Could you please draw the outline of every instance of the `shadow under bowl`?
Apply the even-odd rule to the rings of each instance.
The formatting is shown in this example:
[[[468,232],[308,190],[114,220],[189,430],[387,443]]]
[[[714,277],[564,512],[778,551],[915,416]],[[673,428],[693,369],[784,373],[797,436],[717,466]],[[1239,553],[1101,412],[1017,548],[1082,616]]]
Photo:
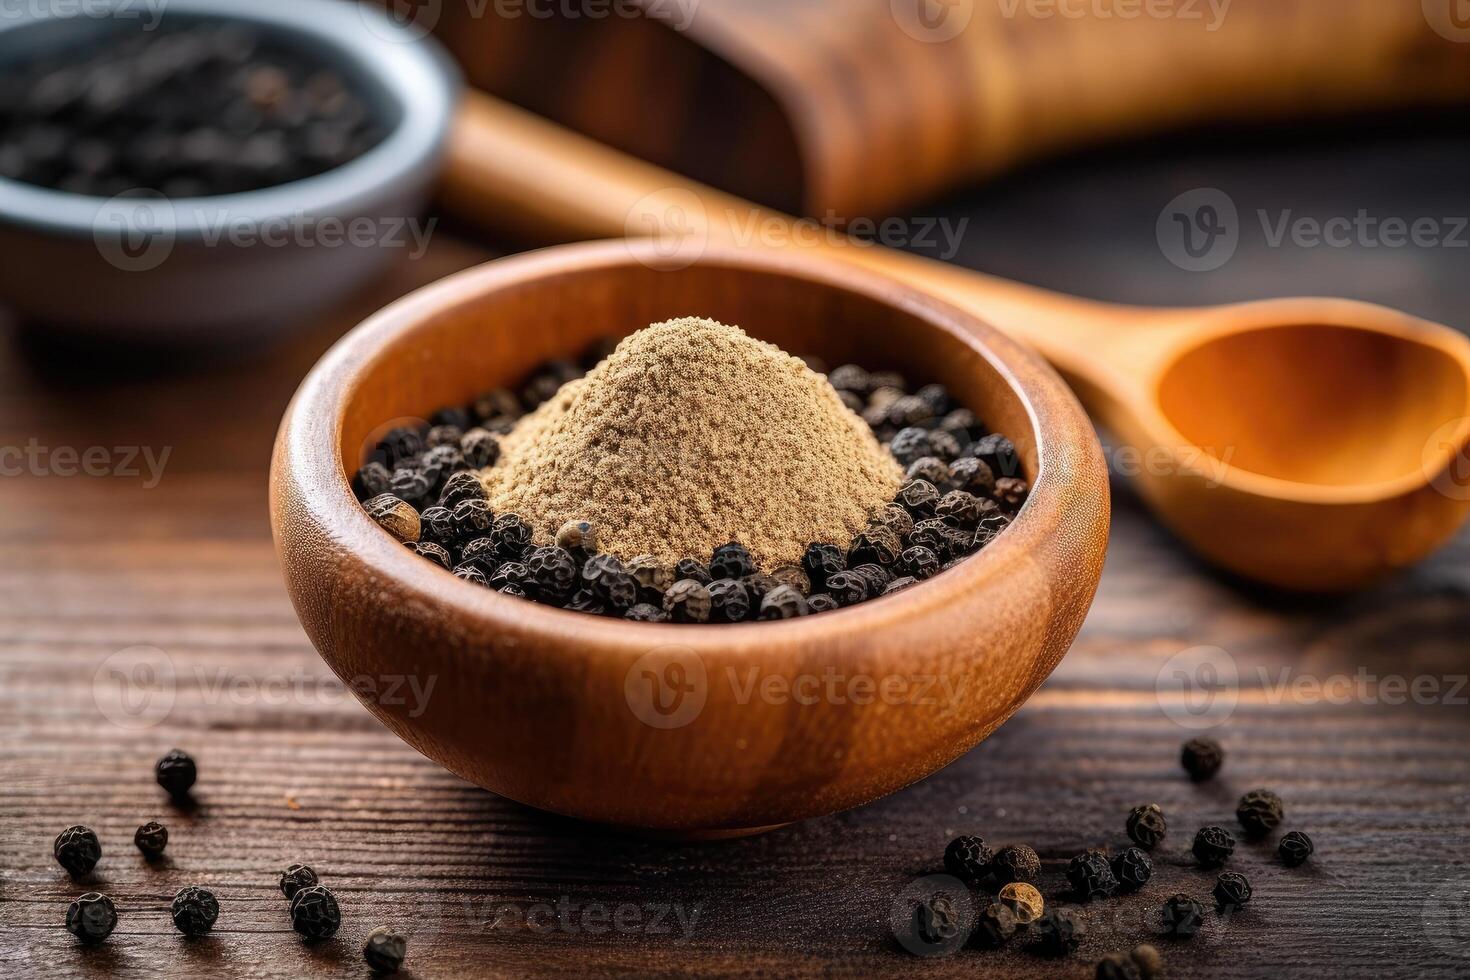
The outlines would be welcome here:
[[[271,473],[272,524],[290,595],[309,637],[329,665],[385,724],[429,758],[484,788],[540,809],[686,839],[730,836],[860,805],[929,775],[977,744],[1014,712],[1051,672],[1076,636],[1097,587],[1109,528],[1106,468],[1091,425],[1069,390],[1035,355],[964,313],[888,280],[841,265],[711,250],[690,267],[663,271],[649,242],[602,242],[556,248],[492,262],[416,292],[377,314],[341,340],[307,376],[281,423]],[[547,358],[575,356],[592,343],[684,314],[713,317],[794,352],[900,371],[916,381],[937,381],[1015,443],[1033,490],[1014,523],[980,554],[899,594],[793,621],[714,626],[639,624],[559,610],[472,586],[409,552],[369,519],[353,496],[348,477],[385,423],[471,400],[484,389],[514,383]]]

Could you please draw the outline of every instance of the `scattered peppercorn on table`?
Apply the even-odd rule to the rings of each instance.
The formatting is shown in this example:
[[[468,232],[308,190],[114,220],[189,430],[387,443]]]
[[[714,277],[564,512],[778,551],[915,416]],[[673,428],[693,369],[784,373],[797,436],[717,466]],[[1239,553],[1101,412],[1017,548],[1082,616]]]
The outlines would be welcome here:
[[[1377,964],[1390,945],[1397,975],[1453,976],[1470,967],[1470,862],[1465,805],[1470,796],[1470,713],[1445,690],[1439,703],[1311,696],[1294,678],[1465,674],[1467,540],[1382,590],[1331,606],[1245,595],[1199,568],[1119,490],[1109,566],[1089,624],[1055,677],[1008,724],[967,756],[923,783],[859,810],[738,841],[685,847],[612,836],[490,796],[426,761],[374,721],[326,670],[298,626],[276,568],[265,512],[265,463],[280,413],[304,370],[341,331],[393,296],[487,256],[448,237],[287,350],[250,363],[183,376],[145,377],[105,363],[90,377],[72,356],[26,356],[13,342],[0,360],[0,446],[104,447],[118,465],[108,477],[63,476],[61,457],[5,479],[0,521],[0,786],[0,975],[355,977],[402,954],[414,976],[789,975],[1091,977],[1098,967],[1128,977],[1139,943],[1152,944],[1170,977],[1256,977]],[[1003,870],[1013,884],[973,919],[974,943],[956,955],[917,961],[901,938],[947,865],[968,874]],[[313,944],[296,933],[281,892],[281,873],[297,861],[316,870],[341,915],[334,935]],[[1171,686],[1176,655],[1202,644],[1224,649],[1241,685],[1227,713]],[[94,830],[101,855],[90,875],[73,880],[52,856],[55,837],[74,825]],[[159,785],[154,765],[176,746],[197,761],[197,779],[178,804]],[[1049,960],[1016,943],[980,950],[1028,918]],[[157,481],[121,466],[131,446],[167,460]],[[1197,745],[1181,766],[1181,744],[1194,734],[1219,740],[1224,761]],[[1086,905],[1063,895],[1077,886],[1116,894]],[[77,833],[66,851],[86,863],[93,841]],[[107,937],[87,946],[67,931],[70,902],[78,931]],[[1226,867],[1205,870],[1226,848],[1215,827],[1235,841]],[[405,678],[393,698],[433,696]],[[165,766],[172,787],[189,774],[176,757]],[[1163,924],[1199,930],[1190,940],[1165,936]],[[929,910],[930,929],[966,909]]]

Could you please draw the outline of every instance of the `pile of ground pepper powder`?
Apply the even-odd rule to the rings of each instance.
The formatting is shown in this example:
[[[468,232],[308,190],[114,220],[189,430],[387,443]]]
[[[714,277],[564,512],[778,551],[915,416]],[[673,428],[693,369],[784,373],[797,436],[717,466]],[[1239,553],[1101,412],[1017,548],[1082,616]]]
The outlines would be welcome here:
[[[669,563],[707,554],[733,539],[746,545],[763,568],[799,561],[810,542],[830,542],[843,546],[866,525],[873,511],[891,501],[904,478],[901,468],[828,382],[800,360],[733,327],[707,319],[687,318],[655,324],[626,338],[607,359],[520,421],[504,439],[499,464],[481,472],[494,512],[520,514],[545,542],[567,521],[586,520],[597,525],[601,550],[623,558],[647,554]]]

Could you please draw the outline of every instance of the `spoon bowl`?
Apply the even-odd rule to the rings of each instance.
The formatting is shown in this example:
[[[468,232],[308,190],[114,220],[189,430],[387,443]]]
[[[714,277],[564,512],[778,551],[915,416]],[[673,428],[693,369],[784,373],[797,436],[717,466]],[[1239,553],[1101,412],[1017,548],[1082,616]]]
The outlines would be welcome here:
[[[1105,463],[1084,412],[1059,378],[1033,354],[968,315],[889,280],[837,263],[714,250],[686,268],[669,271],[653,242],[609,242],[545,250],[491,263],[426,288],[390,306],[341,340],[308,375],[282,421],[271,472],[272,525],[290,594],[304,627],[326,662],[383,722],[421,752],[474,783],[533,806],[594,821],[682,837],[729,836],[860,805],[926,776],[977,744],[1014,712],[1053,669],[1080,628],[1100,576],[1109,512]],[[348,481],[385,423],[470,400],[485,389],[516,382],[545,358],[575,356],[596,340],[620,336],[655,321],[692,313],[718,318],[791,351],[892,369],[941,384],[1015,444],[1032,491],[1011,526],[975,557],[909,589],[858,606],[787,622],[697,626],[624,622],[539,605],[467,583],[406,550],[365,515]]]

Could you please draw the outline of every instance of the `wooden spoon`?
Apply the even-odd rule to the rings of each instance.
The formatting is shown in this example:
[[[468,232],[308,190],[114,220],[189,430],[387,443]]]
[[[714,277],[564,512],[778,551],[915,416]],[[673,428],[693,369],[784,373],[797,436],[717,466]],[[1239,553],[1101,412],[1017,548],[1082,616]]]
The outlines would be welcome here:
[[[709,242],[824,253],[903,280],[982,317],[1034,346],[1065,374],[1098,422],[1118,439],[1114,468],[1132,477],[1159,517],[1206,558],[1233,573],[1304,592],[1356,588],[1422,558],[1449,538],[1470,513],[1470,342],[1453,330],[1382,307],[1337,299],[1285,299],[1200,309],[1120,307],[1061,295],[843,237],[701,185],[625,155],[481,93],[466,96],[442,190],[451,209],[503,231],[561,240],[619,236],[656,238],[670,266],[691,263]]]

